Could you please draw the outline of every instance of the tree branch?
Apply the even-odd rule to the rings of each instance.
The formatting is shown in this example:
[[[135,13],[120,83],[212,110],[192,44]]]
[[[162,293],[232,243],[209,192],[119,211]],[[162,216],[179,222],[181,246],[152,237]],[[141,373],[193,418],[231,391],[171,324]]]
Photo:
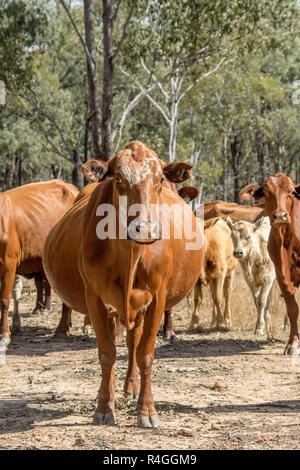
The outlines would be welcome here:
[[[127,28],[131,18],[133,14],[137,4],[137,0],[133,0],[133,3],[129,13],[123,26],[123,29],[122,36],[117,46],[116,51],[113,56],[112,58],[112,62],[115,62],[116,58],[120,51],[123,43],[125,40],[127,36]]]
[[[67,14],[75,31],[77,34],[84,49],[87,59],[89,66],[90,67],[92,72],[94,72],[95,65],[93,60],[91,56],[85,41],[84,40],[69,10],[64,1],[65,0],[60,0],[60,2]]]

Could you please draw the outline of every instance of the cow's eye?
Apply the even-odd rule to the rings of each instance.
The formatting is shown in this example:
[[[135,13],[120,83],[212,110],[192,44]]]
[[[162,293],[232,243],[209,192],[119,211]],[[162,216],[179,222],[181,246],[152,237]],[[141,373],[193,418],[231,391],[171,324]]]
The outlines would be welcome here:
[[[117,184],[121,184],[122,182],[120,177],[116,176],[115,180]]]
[[[160,181],[161,185],[165,180],[165,178],[163,176]]]

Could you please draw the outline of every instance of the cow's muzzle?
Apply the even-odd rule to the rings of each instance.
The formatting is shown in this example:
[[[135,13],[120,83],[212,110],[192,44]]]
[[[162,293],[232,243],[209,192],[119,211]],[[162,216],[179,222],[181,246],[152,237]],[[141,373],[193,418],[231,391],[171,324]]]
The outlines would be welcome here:
[[[233,256],[237,258],[241,258],[243,255],[243,251],[241,250],[234,250],[233,252]]]
[[[129,224],[127,232],[127,238],[133,241],[138,244],[151,244],[158,240],[162,239],[159,224],[155,222],[151,222],[140,220],[134,220]]]

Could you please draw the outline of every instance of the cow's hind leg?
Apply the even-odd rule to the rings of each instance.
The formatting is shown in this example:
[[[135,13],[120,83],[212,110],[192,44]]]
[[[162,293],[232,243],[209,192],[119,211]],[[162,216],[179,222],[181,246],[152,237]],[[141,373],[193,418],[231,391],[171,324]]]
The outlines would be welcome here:
[[[224,293],[225,303],[224,318],[227,328],[231,328],[232,320],[230,301],[232,289],[233,280],[235,271],[233,270],[227,274],[224,284]]]
[[[71,319],[71,315],[72,309],[63,303],[62,308],[62,312],[60,322],[57,328],[56,327],[55,335],[67,335],[71,326],[72,326]]]
[[[12,292],[14,306],[14,310],[12,320],[12,333],[15,334],[20,332],[21,330],[21,319],[19,311],[19,300],[21,296],[23,284],[21,276],[17,275],[15,277],[14,286]]]
[[[225,277],[223,276],[218,276],[217,278],[213,279],[210,283],[211,292],[215,308],[216,308],[217,314],[217,328],[223,328],[226,326],[225,325],[222,312],[222,298],[224,281]]]
[[[128,352],[128,367],[124,385],[124,393],[126,397],[129,400],[137,398],[139,391],[139,381],[137,371],[136,352],[142,333],[143,315],[138,315],[135,321],[135,325],[133,329],[127,332],[126,340],[127,344]]]
[[[198,280],[194,288],[194,311],[191,320],[190,324],[190,328],[193,328],[194,326],[198,326],[200,317],[199,314],[199,309],[203,299],[203,294],[202,281]]]
[[[255,330],[255,334],[258,335],[263,335],[265,330],[265,312],[267,305],[269,295],[272,285],[268,284],[262,286],[258,296],[256,299],[256,305],[258,313],[258,316]]]
[[[42,272],[38,272],[34,274],[34,280],[36,288],[37,294],[36,305],[32,313],[35,314],[39,313],[43,308],[43,276]]]
[[[51,308],[51,287],[46,277],[45,273],[42,273],[42,283],[44,294],[43,303],[41,312],[43,315],[47,315],[49,312]]]
[[[92,329],[91,321],[89,315],[85,315],[84,318],[83,333],[90,336]]]
[[[265,310],[265,313],[264,318],[265,316],[266,331],[268,336],[271,336],[272,332],[272,320],[270,312],[270,307],[272,303],[273,298],[274,286],[275,283],[273,282],[270,289],[267,299]]]
[[[175,332],[173,327],[172,318],[172,310],[165,310],[164,315],[163,335],[164,339],[169,340],[174,343],[178,341],[177,340]]]

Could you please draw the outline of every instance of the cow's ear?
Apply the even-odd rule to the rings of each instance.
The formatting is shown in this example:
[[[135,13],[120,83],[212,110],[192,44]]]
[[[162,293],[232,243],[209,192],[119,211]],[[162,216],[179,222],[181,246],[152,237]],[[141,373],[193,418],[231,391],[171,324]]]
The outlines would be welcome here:
[[[173,162],[175,163],[170,163],[165,165],[163,168],[163,172],[166,178],[172,182],[177,183],[181,183],[185,181],[191,177],[190,171],[194,167],[190,164],[185,162]]]
[[[255,224],[255,229],[254,229],[255,231],[261,227],[264,223],[264,217],[262,217],[256,221]]]
[[[109,171],[109,167],[108,162],[104,162],[99,160],[91,160],[87,162],[82,166],[81,171],[85,177],[86,178],[90,181],[95,182],[99,182],[105,179]]]
[[[191,186],[184,186],[178,190],[178,193],[183,200],[188,203],[190,202],[199,196],[200,191],[198,188]]]
[[[228,216],[226,220],[228,225],[230,228],[231,229],[233,229],[233,223],[232,219]]]
[[[247,201],[249,201],[252,196],[256,201],[260,199],[264,198],[264,194],[263,187],[261,186],[256,185],[252,184],[247,186],[239,192],[239,197],[244,200]]]
[[[300,199],[300,183],[298,184],[296,184],[295,187],[295,196]]]

